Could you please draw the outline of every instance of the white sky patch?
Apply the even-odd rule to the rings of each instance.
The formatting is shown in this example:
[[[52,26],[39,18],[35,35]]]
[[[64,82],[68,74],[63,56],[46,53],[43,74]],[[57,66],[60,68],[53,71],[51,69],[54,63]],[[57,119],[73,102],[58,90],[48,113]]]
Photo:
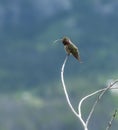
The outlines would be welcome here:
[[[118,96],[118,83],[114,84],[116,85],[113,85],[112,89],[110,90],[111,94],[116,95]],[[108,86],[114,82],[116,81],[112,79],[109,79],[107,82],[107,86]]]

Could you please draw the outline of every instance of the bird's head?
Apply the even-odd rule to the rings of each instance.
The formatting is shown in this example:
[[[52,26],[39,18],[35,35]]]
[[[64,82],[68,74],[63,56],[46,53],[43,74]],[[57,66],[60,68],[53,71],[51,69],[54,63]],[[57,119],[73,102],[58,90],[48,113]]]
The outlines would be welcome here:
[[[62,40],[62,42],[65,46],[66,45],[70,44],[70,39],[68,37],[64,37]]]

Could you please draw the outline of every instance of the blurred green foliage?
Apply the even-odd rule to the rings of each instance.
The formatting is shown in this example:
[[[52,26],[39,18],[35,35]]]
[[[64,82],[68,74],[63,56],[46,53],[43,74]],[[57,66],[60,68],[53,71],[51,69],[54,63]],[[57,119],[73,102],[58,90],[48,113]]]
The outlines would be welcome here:
[[[2,115],[0,119],[0,130],[49,130],[61,130],[82,129],[80,124],[77,119],[73,115],[67,106],[60,79],[60,73],[62,64],[66,55],[63,49],[63,45],[61,43],[57,44],[53,44],[54,40],[67,36],[79,47],[81,58],[84,63],[80,64],[71,56],[70,56],[65,69],[65,81],[67,85],[69,94],[76,108],[79,99],[84,96],[100,88],[105,87],[108,80],[111,79],[116,79],[118,76],[118,66],[117,53],[118,43],[117,45],[118,38],[117,33],[118,27],[117,22],[118,24],[118,5],[117,0],[110,1],[94,0],[77,0],[53,1],[23,0],[13,0],[12,2],[8,0],[4,1],[0,0],[0,49],[0,94],[1,92],[0,101],[0,114]],[[105,126],[110,118],[113,109],[118,107],[117,104],[117,96],[113,96],[108,93],[100,103],[97,108],[89,126],[91,130],[98,129],[105,129]],[[85,109],[83,108],[85,115],[89,112],[93,100],[87,103]],[[116,122],[111,126],[115,130],[118,126]]]

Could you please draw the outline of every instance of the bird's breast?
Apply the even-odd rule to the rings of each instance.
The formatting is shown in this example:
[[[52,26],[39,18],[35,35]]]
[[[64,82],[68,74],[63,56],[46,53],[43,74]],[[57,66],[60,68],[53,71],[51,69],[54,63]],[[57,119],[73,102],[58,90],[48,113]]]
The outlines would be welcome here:
[[[71,53],[68,46],[66,44],[64,47],[67,54],[70,54]]]

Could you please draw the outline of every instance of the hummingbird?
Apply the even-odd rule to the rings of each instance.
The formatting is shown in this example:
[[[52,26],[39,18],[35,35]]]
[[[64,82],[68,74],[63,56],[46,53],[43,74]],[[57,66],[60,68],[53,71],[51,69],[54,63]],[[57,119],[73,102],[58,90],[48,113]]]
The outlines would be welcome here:
[[[68,55],[72,54],[77,60],[81,63],[79,51],[76,45],[74,45],[68,37],[64,37],[62,40],[62,42],[64,46],[65,50]]]

